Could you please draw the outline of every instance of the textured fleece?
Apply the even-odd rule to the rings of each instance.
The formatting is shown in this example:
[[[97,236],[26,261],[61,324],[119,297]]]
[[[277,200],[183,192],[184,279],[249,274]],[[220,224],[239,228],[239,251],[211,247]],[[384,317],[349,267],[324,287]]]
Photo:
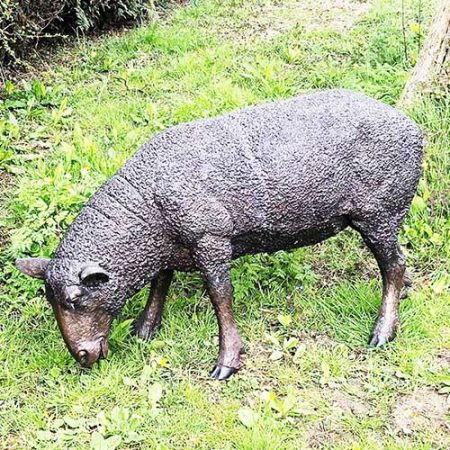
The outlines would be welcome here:
[[[245,254],[294,248],[322,241],[351,225],[380,240],[392,240],[396,235],[410,204],[421,174],[423,140],[421,133],[411,120],[397,110],[364,95],[344,90],[330,90],[260,105],[212,118],[179,125],[158,134],[141,148],[88,202],[65,235],[48,269],[49,279],[66,285],[77,282],[80,269],[87,261],[97,263],[110,274],[110,282],[103,289],[105,308],[115,314],[128,296],[135,293],[163,269],[194,270],[199,263],[193,256],[199,242],[226,243],[223,248],[212,249],[211,258],[228,259],[230,242],[233,259]]]

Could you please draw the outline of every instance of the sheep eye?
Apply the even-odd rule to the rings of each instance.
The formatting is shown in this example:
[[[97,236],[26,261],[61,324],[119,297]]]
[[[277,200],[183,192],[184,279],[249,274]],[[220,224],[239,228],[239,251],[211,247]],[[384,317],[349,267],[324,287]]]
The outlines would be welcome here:
[[[76,297],[69,300],[66,300],[64,303],[64,307],[69,310],[73,311],[77,310],[82,309],[84,305],[82,300],[82,296],[78,297]]]
[[[75,310],[76,309],[75,302],[73,299],[72,301],[66,302],[66,305],[67,309]]]
[[[82,288],[78,286],[70,286],[65,289],[64,302],[68,309],[74,310],[75,309],[80,306],[81,300],[85,293],[85,289]]]

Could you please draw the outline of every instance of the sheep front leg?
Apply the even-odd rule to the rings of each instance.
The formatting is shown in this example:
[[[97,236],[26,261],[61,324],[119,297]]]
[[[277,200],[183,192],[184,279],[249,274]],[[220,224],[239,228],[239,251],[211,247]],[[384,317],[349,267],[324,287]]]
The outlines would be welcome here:
[[[150,294],[146,305],[141,315],[134,324],[134,334],[145,340],[151,340],[161,324],[162,314],[163,308],[173,275],[173,270],[163,270],[151,283]]]
[[[220,349],[217,363],[211,374],[214,379],[221,380],[225,380],[241,368],[241,361],[240,356],[243,350],[243,346],[236,325],[232,309],[233,291],[231,280],[231,245],[228,240],[214,236],[204,236],[201,241],[197,244],[196,254],[196,261],[205,278],[209,295],[215,311],[218,322],[219,332],[219,341]]]

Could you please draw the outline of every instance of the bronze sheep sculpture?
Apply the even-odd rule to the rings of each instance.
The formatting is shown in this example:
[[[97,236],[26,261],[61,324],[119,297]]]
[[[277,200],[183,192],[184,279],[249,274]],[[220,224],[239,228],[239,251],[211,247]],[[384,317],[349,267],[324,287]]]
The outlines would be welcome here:
[[[215,118],[178,125],[158,134],[141,148],[87,203],[64,236],[52,259],[30,258],[17,260],[17,267],[24,273],[44,280],[46,292],[66,344],[73,356],[85,367],[107,355],[110,325],[127,299],[151,282],[151,290],[147,305],[135,325],[136,335],[149,340],[160,325],[163,306],[174,271],[201,270],[218,320],[220,351],[212,376],[222,381],[241,368],[242,344],[232,312],[233,290],[230,277],[231,262],[242,255],[291,249],[318,243],[349,227],[358,231],[375,257],[380,269],[383,282],[382,307],[370,341],[371,346],[379,346],[393,339],[399,322],[398,303],[405,280],[405,259],[398,245],[398,233],[415,192],[421,173],[423,138],[415,124],[399,111],[367,96],[345,90],[328,90],[252,107]]]

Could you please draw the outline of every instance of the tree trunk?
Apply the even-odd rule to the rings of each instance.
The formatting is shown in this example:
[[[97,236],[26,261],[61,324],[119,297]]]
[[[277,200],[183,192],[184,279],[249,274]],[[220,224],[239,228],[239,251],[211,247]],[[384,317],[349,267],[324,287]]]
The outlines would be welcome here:
[[[434,17],[426,40],[409,80],[406,85],[399,103],[406,105],[412,103],[419,93],[432,91],[434,85],[443,86],[444,90],[448,90],[450,79],[450,0],[441,0]]]

